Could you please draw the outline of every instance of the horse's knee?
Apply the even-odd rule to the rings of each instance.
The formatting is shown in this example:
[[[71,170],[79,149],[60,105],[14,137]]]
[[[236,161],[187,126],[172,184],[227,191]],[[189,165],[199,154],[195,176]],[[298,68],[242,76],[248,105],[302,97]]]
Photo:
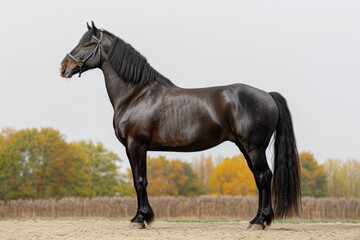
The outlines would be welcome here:
[[[146,188],[148,184],[148,182],[146,178],[139,177],[139,179],[135,179],[135,186],[137,189]]]
[[[145,178],[143,182],[144,187],[146,188],[148,186],[148,182],[146,178]]]

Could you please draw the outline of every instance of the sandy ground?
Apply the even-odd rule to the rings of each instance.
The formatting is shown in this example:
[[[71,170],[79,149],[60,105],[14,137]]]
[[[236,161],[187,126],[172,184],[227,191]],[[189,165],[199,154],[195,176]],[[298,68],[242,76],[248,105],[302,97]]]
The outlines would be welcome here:
[[[99,219],[101,220],[29,220],[20,221],[16,220],[0,221],[0,240],[43,239],[49,240],[54,239],[133,239],[179,239],[184,240],[189,239],[193,240],[201,239],[205,240],[236,239],[322,239],[360,239],[360,224],[327,223],[321,224],[292,224],[276,223],[272,225],[270,229],[263,231],[249,232],[245,230],[247,222],[174,222],[158,221],[146,229],[140,230],[128,230],[128,221]]]

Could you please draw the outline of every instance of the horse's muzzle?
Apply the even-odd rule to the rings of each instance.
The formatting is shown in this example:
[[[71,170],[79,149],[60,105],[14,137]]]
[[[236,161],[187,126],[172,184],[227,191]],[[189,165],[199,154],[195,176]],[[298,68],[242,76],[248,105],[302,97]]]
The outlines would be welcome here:
[[[60,64],[59,69],[60,76],[64,77],[64,74],[66,70],[66,67],[62,64]]]
[[[69,66],[69,63],[66,61],[64,61],[60,64],[59,69],[59,73],[61,77],[66,78],[71,78],[73,75],[75,71],[76,70],[72,67],[77,67],[75,66]]]

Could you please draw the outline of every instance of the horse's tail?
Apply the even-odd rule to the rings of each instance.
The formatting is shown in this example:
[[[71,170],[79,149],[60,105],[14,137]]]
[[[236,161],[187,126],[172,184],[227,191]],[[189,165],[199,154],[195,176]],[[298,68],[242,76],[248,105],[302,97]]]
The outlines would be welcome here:
[[[275,142],[274,149],[275,147],[274,170],[273,176],[272,193],[274,202],[275,218],[285,218],[294,215],[294,214],[299,215],[299,210],[301,207],[301,176],[299,159],[296,144],[291,116],[289,109],[286,102],[285,98],[278,93],[272,91],[270,94],[277,104],[279,111],[279,118],[276,129],[275,136]]]

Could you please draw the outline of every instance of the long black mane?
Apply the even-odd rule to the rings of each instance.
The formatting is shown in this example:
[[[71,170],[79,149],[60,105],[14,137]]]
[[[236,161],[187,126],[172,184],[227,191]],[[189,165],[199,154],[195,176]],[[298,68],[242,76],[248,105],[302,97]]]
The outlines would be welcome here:
[[[142,86],[146,85],[154,80],[158,77],[159,73],[153,68],[149,64],[144,56],[143,56],[129,44],[117,37],[115,37],[112,42],[111,47],[109,53],[109,61],[112,67],[119,76],[124,80],[128,82],[133,84],[137,84]]]

